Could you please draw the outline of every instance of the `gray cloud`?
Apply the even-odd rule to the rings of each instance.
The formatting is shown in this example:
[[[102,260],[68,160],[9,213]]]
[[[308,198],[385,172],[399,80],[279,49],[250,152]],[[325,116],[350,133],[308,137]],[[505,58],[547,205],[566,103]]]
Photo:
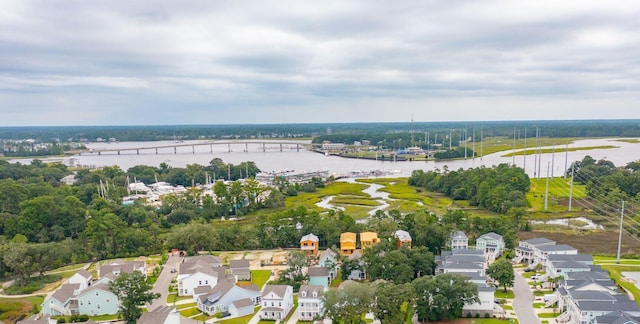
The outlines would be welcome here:
[[[405,121],[413,114],[416,121],[457,120],[640,118],[640,9],[638,1],[408,1],[396,3],[384,1],[221,1],[180,3],[173,1],[67,1],[5,0],[0,15],[0,125],[234,123],[384,121]]]

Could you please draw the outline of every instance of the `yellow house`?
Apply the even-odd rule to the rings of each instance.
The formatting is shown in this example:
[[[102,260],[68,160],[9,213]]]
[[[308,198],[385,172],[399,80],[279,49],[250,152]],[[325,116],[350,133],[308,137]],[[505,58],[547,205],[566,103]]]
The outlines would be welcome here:
[[[301,251],[307,255],[316,255],[318,251],[318,246],[319,240],[317,236],[312,233],[311,233],[302,237],[300,241],[300,245]]]
[[[360,241],[361,247],[363,250],[367,248],[371,247],[376,244],[379,243],[379,239],[376,232],[363,232],[361,233],[360,234]]]
[[[340,235],[340,253],[343,255],[351,255],[356,249],[356,234],[351,232],[345,232]]]

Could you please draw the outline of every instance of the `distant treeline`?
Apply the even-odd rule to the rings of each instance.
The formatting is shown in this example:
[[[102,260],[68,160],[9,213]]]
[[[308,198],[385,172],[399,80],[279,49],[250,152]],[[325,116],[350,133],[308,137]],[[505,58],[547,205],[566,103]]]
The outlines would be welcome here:
[[[540,136],[553,138],[576,137],[640,137],[640,120],[595,120],[591,121],[527,121],[505,122],[439,123],[415,123],[412,127],[410,123],[403,124],[401,128],[390,127],[393,124],[377,124],[379,128],[355,128],[349,131],[340,132],[334,131],[333,134],[314,137],[313,143],[320,143],[327,141],[338,143],[352,144],[356,141],[360,142],[367,140],[373,145],[388,149],[398,149],[411,146],[416,146],[426,149],[438,144],[447,149],[450,143],[453,147],[460,146],[460,141],[469,140],[479,142],[484,138],[497,136],[513,138],[514,134],[519,139],[526,137],[531,138],[536,137],[537,128]]]
[[[34,139],[39,142],[63,141],[95,141],[98,137],[107,140],[111,138],[122,141],[190,140],[202,138],[214,139],[231,138],[278,138],[314,137],[314,142],[320,143],[324,140],[335,142],[353,143],[354,141],[369,140],[375,145],[393,146],[395,140],[397,145],[402,141],[402,146],[410,146],[412,130],[415,143],[424,142],[425,133],[429,132],[429,143],[442,143],[451,131],[453,144],[457,145],[458,141],[464,137],[469,138],[474,135],[472,129],[476,128],[475,137],[476,142],[481,138],[481,127],[483,137],[494,136],[513,136],[515,127],[517,137],[523,137],[526,128],[528,137],[535,137],[535,128],[539,127],[541,136],[550,137],[571,137],[640,136],[640,120],[585,120],[581,121],[504,121],[482,122],[439,122],[365,123],[281,124],[249,125],[169,125],[147,126],[98,126],[0,127],[0,139]]]

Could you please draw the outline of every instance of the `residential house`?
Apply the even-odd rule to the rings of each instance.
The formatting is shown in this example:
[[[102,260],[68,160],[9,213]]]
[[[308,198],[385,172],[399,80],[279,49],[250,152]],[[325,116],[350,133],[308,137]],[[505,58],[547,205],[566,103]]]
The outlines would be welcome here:
[[[356,251],[356,234],[351,232],[345,232],[340,235],[340,253],[343,255],[349,255]]]
[[[468,249],[468,241],[469,241],[467,236],[464,232],[460,231],[455,231],[451,233],[450,238],[450,246],[451,250],[466,249]]]
[[[548,255],[578,255],[578,250],[570,245],[564,244],[557,244],[555,245],[545,245],[537,247],[534,251],[534,263],[538,263],[542,264],[545,269],[548,265]]]
[[[619,312],[623,312],[632,317],[636,317],[640,316],[640,309],[635,301],[630,300],[627,294],[618,290],[618,288],[612,280],[604,277],[604,274],[600,268],[596,266],[592,266],[593,273],[587,272],[570,272],[566,273],[567,278],[560,281],[560,286],[555,292],[557,299],[558,307],[562,314],[556,319],[558,323],[585,324],[595,323],[599,317],[610,315],[614,316]]]
[[[184,317],[181,317],[180,313],[173,308],[166,306],[161,306],[149,312],[143,312],[141,316],[136,323],[139,324],[198,324],[199,322],[195,320]]]
[[[331,280],[332,279],[327,268],[320,266],[310,267],[308,269],[309,285],[318,285],[326,287],[330,286]]]
[[[314,256],[317,254],[319,246],[319,240],[317,236],[312,233],[311,233],[302,237],[300,241],[300,247],[302,252],[308,255],[312,255]]]
[[[67,282],[70,284],[78,284],[80,285],[78,290],[82,291],[86,289],[92,285],[93,279],[92,275],[86,270],[83,268],[79,270],[74,274],[74,275],[69,278]]]
[[[228,309],[228,311],[232,317],[239,317],[253,314],[255,305],[253,301],[249,298],[245,298],[232,302]]]
[[[197,308],[204,313],[212,315],[221,312],[228,312],[232,303],[240,300],[249,299],[252,303],[254,305],[259,303],[261,294],[258,287],[254,285],[243,287],[238,286],[231,282],[226,281],[222,281],[212,288],[210,288],[205,292],[193,297],[197,300]]]
[[[350,260],[357,260],[358,262],[359,268],[357,269],[352,269],[352,271],[348,274],[347,278],[350,280],[362,280],[366,279],[366,273],[364,260],[362,258],[362,254],[361,250],[358,250],[352,254],[347,258]]]
[[[40,319],[22,320],[16,322],[16,324],[57,324],[57,320],[53,319],[50,319],[50,317],[45,315],[44,317]],[[96,323],[90,320],[91,321],[86,322],[86,324],[96,324]],[[79,324],[83,324],[81,323],[76,323]]]
[[[505,244],[502,236],[498,234],[493,232],[489,232],[480,236],[476,240],[476,249],[483,251],[485,255],[488,259],[493,260],[499,256],[503,253],[505,248]]]
[[[318,285],[302,285],[299,290],[298,297],[298,306],[297,310],[298,314],[298,319],[301,321],[312,321],[318,318],[322,315],[324,306],[322,298],[327,289],[326,286]]]
[[[395,239],[396,237],[398,247],[400,248],[400,247],[404,246],[408,248],[411,248],[412,240],[410,233],[406,231],[402,230],[397,230],[394,234]]]
[[[476,273],[481,276],[484,276],[487,263],[485,259],[484,254],[481,250],[459,249],[452,251],[443,251],[440,256],[436,260],[437,265],[436,269],[436,273]]]
[[[45,300],[42,305],[42,313],[46,315],[54,316],[77,315],[79,312],[76,296],[79,291],[80,284],[64,284]]]
[[[479,301],[474,303],[464,305],[462,310],[464,315],[468,317],[475,316],[480,316],[482,317],[489,316],[489,317],[493,315],[494,307],[494,302],[495,288],[488,285],[486,283],[478,283],[478,295]]]
[[[518,246],[515,248],[516,256],[514,261],[517,263],[523,262],[530,263],[535,263],[535,252],[539,246],[551,245],[555,245],[556,243],[555,241],[545,238],[534,238],[532,239],[520,241]]]
[[[230,274],[234,276],[235,281],[251,281],[250,261],[245,259],[239,260],[231,260],[229,266]]]
[[[318,265],[327,268],[329,272],[330,276],[332,280],[336,278],[337,274],[338,266],[337,254],[330,249],[328,249],[322,252],[318,260]]]
[[[595,318],[594,324],[640,324],[640,317],[634,316],[622,311],[618,310],[619,311],[612,312],[606,315],[599,316]]]
[[[91,316],[96,316],[110,314],[115,314],[118,312],[119,300],[117,295],[110,291],[109,285],[100,283],[102,284],[97,284],[79,293],[77,299],[80,314],[85,314]]]
[[[593,264],[593,256],[586,254],[577,254],[573,255],[561,254],[552,254],[547,256],[546,271],[546,275],[551,278],[558,277],[565,277],[570,272],[589,272],[593,269],[591,267]]]
[[[110,273],[116,276],[123,272],[126,273],[133,273],[134,271],[138,271],[145,275],[147,274],[146,263],[145,261],[131,261],[115,260],[110,263],[101,265],[98,269],[98,277],[101,278],[105,276]]]
[[[266,285],[264,286],[261,298],[262,307],[259,313],[259,318],[267,320],[284,320],[293,308],[293,287],[286,285]]]
[[[361,233],[360,234],[360,243],[361,247],[363,250],[367,248],[369,248],[375,245],[380,241],[376,232],[363,232]]]
[[[203,256],[191,257],[180,264],[177,279],[179,296],[193,296],[195,287],[206,286],[212,288],[222,281],[231,280],[235,281],[232,274],[228,279],[226,269],[221,266],[217,257],[206,255],[208,256]]]

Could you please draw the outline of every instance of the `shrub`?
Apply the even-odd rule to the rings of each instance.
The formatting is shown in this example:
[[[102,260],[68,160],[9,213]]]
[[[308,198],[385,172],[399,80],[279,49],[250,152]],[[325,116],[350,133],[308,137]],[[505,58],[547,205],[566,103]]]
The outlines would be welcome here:
[[[485,313],[484,316],[484,318],[489,318],[492,316],[488,313]],[[495,318],[495,315],[494,316]]]

